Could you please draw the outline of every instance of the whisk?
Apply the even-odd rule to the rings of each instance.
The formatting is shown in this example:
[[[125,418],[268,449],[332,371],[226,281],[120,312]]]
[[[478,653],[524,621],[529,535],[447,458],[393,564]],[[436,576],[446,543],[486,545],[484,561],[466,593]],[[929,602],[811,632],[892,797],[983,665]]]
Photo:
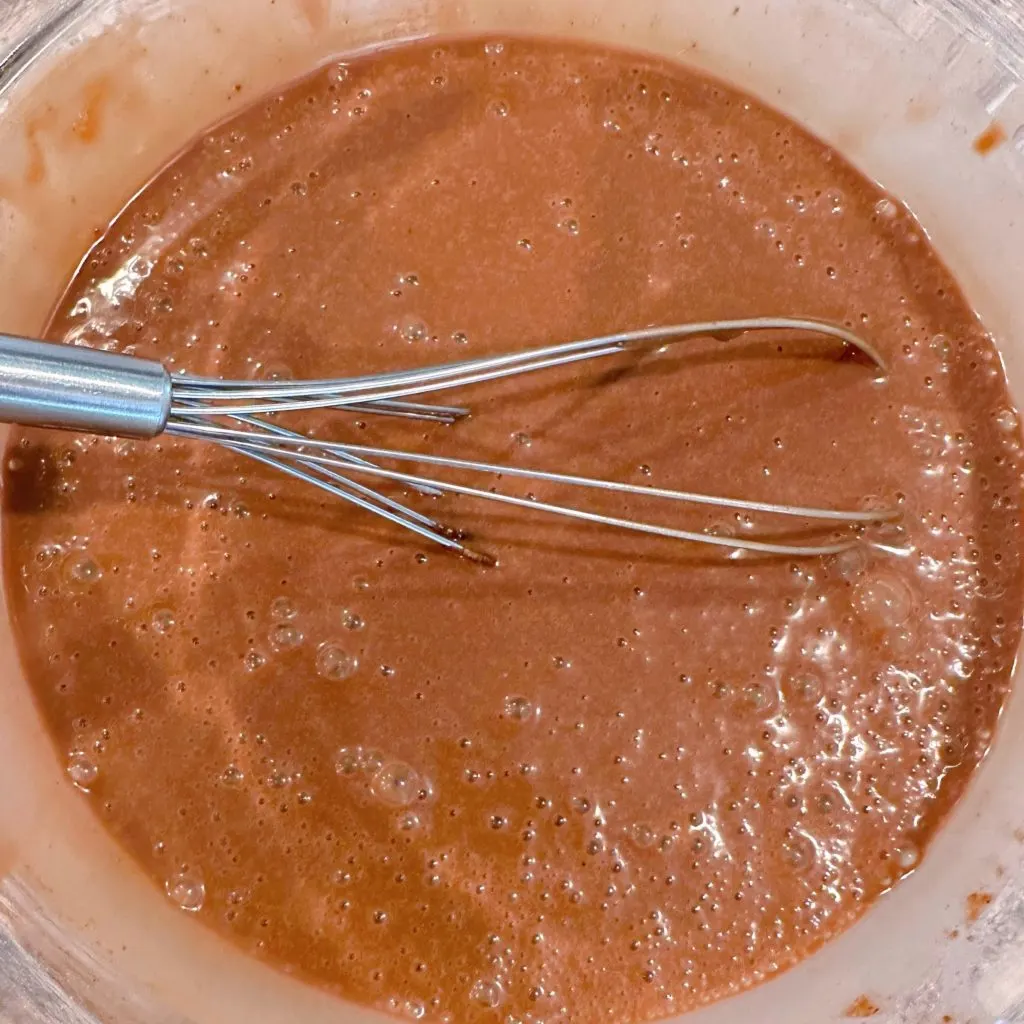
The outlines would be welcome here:
[[[275,469],[475,561],[493,565],[493,558],[466,543],[471,538],[361,481],[365,479],[395,484],[433,497],[449,493],[661,537],[771,555],[810,556],[840,553],[858,542],[858,530],[896,517],[885,509],[840,510],[771,503],[711,494],[661,488],[316,438],[289,429],[272,420],[277,414],[302,410],[331,409],[451,425],[470,414],[468,407],[420,402],[413,399],[453,389],[635,351],[654,352],[689,339],[709,338],[725,342],[756,332],[788,330],[827,342],[837,341],[884,373],[884,361],[869,343],[839,325],[812,319],[765,317],[655,327],[405,371],[323,380],[223,380],[169,372],[161,363],[121,354],[0,334],[0,421],[127,438],[150,439],[163,434],[211,442]],[[799,544],[686,529],[537,500],[394,468],[409,464],[502,477],[513,477],[672,503],[801,520],[843,533],[820,543]]]

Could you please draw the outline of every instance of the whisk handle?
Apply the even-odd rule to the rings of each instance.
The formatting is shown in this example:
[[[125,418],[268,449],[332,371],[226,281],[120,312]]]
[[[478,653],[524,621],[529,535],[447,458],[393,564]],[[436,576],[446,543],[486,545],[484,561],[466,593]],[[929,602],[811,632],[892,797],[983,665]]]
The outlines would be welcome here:
[[[80,347],[0,334],[0,422],[49,427],[130,438],[150,438],[164,431],[171,405],[171,377],[159,362]]]

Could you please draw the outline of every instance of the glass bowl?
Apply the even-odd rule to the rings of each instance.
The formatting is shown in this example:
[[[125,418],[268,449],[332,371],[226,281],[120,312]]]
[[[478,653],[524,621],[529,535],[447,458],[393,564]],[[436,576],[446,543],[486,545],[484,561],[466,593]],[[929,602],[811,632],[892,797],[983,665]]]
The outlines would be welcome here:
[[[4,0],[0,7],[0,324],[7,333],[36,333],[83,250],[133,192],[195,132],[252,98],[336,53],[423,34],[530,32],[571,36],[658,51],[727,78],[771,102],[824,137],[912,207],[999,342],[1015,394],[1024,395],[1024,8],[1018,0],[466,0]],[[6,613],[0,611],[0,995],[0,1018],[8,1022],[192,1024],[380,1020],[245,958],[170,906],[105,834],[64,779],[21,678]],[[1024,693],[1009,700],[990,756],[917,872],[880,900],[856,926],[795,969],[743,995],[689,1016],[687,1024],[829,1024],[854,1014],[909,1024],[1024,1020]]]

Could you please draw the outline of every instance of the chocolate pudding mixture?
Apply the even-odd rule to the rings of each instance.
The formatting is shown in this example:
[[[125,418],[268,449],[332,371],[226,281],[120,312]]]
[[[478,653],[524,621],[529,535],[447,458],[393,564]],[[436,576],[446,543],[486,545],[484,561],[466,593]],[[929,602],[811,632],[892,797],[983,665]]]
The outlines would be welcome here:
[[[651,324],[768,314],[815,315],[851,325],[879,347],[889,364],[888,380],[829,345],[785,337],[700,344],[463,391],[474,417],[451,428],[340,413],[289,417],[319,435],[753,498],[851,508],[894,503],[903,518],[834,560],[753,557],[613,532],[459,498],[406,500],[470,531],[500,564],[482,569],[232,453],[188,442],[138,443],[23,430],[8,449],[4,531],[7,590],[26,672],[69,775],[107,827],[173,903],[254,956],[365,1005],[440,1021],[637,1022],[677,1013],[737,991],[794,964],[849,925],[918,861],[989,745],[1018,645],[1022,603],[1020,437],[996,349],[913,218],[824,144],[744,94],[671,63],[612,50],[531,39],[408,44],[326,67],[202,136],[133,200],[86,259],[53,317],[49,337],[163,360],[173,370],[246,378],[338,376],[443,361]],[[682,511],[673,523],[746,535],[795,527],[730,513]],[[505,479],[494,486],[548,500],[579,499],[562,488]],[[595,504],[617,514],[666,515],[636,498]]]

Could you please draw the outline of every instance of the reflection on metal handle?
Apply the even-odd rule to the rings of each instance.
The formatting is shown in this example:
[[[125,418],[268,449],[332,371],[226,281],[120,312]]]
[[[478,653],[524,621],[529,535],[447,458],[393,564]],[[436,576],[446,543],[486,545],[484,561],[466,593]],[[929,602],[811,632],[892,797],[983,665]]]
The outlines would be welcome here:
[[[161,363],[92,349],[0,335],[0,422],[49,427],[133,438],[150,438],[164,431],[170,410],[171,379]]]

